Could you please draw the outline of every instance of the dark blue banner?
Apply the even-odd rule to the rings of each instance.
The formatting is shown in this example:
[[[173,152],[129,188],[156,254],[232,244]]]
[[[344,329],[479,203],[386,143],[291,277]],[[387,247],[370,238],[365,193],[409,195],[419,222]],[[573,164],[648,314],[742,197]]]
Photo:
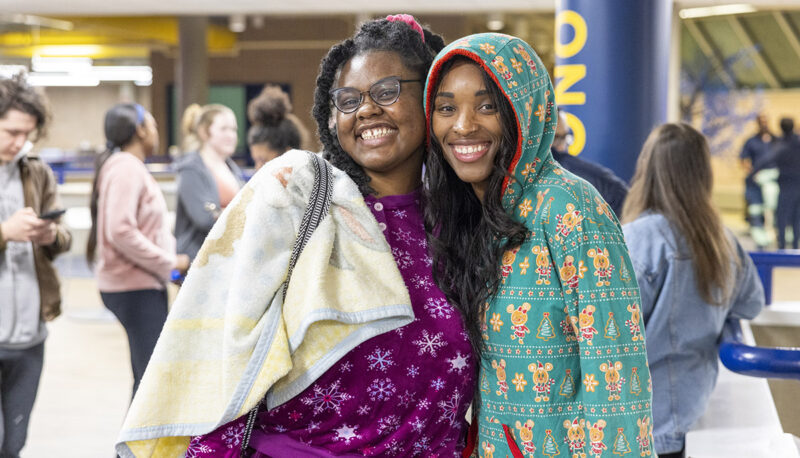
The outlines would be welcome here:
[[[625,180],[629,182],[635,168],[635,161],[650,130],[667,119],[667,96],[672,0],[558,0],[556,12],[556,64],[554,72],[556,104],[568,113],[567,120],[573,132],[573,141],[569,153],[608,167]]]

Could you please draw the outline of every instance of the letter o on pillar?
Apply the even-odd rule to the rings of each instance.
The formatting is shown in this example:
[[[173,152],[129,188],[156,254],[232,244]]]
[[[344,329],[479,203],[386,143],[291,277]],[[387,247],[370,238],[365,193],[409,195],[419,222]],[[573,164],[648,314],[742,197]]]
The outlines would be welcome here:
[[[583,49],[587,39],[588,34],[588,30],[586,22],[582,16],[576,12],[571,10],[561,11],[556,17],[555,22],[555,27],[557,39],[555,49],[556,56],[560,58],[568,58],[574,56]],[[568,43],[564,44],[559,37],[563,36],[560,32],[562,26],[567,25],[572,27],[574,31],[574,38]]]

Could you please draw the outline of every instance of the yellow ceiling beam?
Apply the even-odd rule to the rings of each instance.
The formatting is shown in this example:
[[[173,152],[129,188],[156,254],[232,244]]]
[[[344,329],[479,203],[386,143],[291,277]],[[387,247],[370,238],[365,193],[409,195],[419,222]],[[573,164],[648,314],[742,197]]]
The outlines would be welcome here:
[[[114,59],[137,58],[146,59],[150,56],[151,46],[136,46],[138,45],[124,46],[94,45],[46,45],[44,46],[21,46],[10,48],[4,48],[0,51],[0,55],[11,58],[30,58],[35,55],[46,57],[89,57],[93,59]]]
[[[138,57],[142,55],[141,49],[178,47],[179,28],[177,19],[168,17],[102,18],[71,18],[62,18],[71,22],[74,26],[73,31],[64,31],[48,29],[28,32],[13,32],[0,34],[0,54],[18,57],[30,57],[42,48],[51,53],[45,55],[75,55],[96,58],[105,58],[110,55],[117,57],[126,57],[125,50],[133,52],[127,57]],[[226,28],[209,24],[207,41],[209,53],[230,52],[237,44],[237,35]],[[64,47],[61,52],[57,47]]]

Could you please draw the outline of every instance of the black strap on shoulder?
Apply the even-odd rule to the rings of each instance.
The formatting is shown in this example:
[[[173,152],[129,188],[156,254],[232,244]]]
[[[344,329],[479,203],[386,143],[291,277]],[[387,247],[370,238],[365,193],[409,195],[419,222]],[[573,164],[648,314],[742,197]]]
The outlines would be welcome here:
[[[309,152],[315,176],[313,186],[308,203],[303,216],[289,262],[288,272],[282,288],[282,293],[285,298],[292,272],[296,263],[306,244],[321,221],[328,213],[332,201],[333,179],[331,165],[326,161],[316,154]],[[257,405],[249,412],[241,445],[240,457],[248,457],[248,448],[252,431],[254,427],[259,406]]]

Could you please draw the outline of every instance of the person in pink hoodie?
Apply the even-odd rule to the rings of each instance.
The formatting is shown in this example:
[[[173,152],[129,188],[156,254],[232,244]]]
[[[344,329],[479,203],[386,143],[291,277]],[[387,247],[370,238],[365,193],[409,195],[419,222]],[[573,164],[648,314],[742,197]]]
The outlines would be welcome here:
[[[92,222],[86,253],[88,262],[94,265],[98,286],[104,305],[115,314],[127,333],[134,381],[132,390],[135,394],[167,315],[168,302],[166,288],[173,268],[183,273],[188,269],[189,257],[175,254],[176,243],[167,218],[167,205],[159,186],[143,163],[158,150],[158,133],[154,118],[139,104],[117,104],[106,112],[104,128],[108,149],[97,158],[90,206]]]

